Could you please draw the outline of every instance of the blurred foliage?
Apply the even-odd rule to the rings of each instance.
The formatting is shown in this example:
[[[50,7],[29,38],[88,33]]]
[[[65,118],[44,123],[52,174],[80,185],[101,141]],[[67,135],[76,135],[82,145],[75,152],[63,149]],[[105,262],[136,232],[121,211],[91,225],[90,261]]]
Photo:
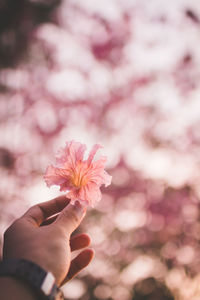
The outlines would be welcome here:
[[[153,300],[160,299],[167,300],[171,300],[175,299],[173,297],[167,288],[162,284],[158,282],[153,278],[148,278],[144,280],[143,280],[135,285],[133,293],[134,295],[133,299],[136,300]]]
[[[90,145],[99,141],[105,145],[105,151],[108,156],[108,171],[113,175],[113,184],[103,191],[103,199],[97,208],[89,211],[80,229],[91,235],[96,255],[94,262],[74,280],[63,288],[68,299],[158,300],[165,299],[198,300],[200,293],[200,242],[199,187],[200,141],[199,126],[200,122],[199,83],[200,69],[199,38],[199,8],[195,0],[182,3],[177,0],[169,5],[159,1],[98,1],[22,0],[15,2],[9,0],[0,2],[0,168],[1,178],[0,184],[1,232],[30,205],[54,196],[58,191],[46,189],[42,175],[54,153],[66,140],[77,139]]]
[[[53,21],[52,14],[56,7],[60,4],[60,0],[42,1],[31,1],[21,0],[14,2],[11,0],[2,0],[0,4],[0,68],[10,67],[14,67],[24,55],[27,49],[29,42],[33,37],[33,32],[35,28],[40,24],[46,22]]]

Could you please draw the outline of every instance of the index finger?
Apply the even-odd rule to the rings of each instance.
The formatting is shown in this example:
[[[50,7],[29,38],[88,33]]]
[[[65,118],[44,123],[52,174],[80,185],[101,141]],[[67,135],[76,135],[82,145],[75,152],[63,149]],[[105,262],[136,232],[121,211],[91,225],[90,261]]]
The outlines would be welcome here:
[[[63,195],[63,196],[58,197],[48,201],[37,204],[31,207],[22,217],[23,218],[31,220],[35,225],[39,226],[49,217],[60,212],[62,210],[69,204],[70,200]]]

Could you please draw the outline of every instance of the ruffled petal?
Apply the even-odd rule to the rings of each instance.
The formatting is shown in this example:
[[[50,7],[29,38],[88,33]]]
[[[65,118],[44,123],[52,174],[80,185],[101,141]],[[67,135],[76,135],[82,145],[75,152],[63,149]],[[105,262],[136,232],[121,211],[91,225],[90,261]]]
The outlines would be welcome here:
[[[74,168],[76,168],[76,165],[77,163],[82,161],[83,159],[84,154],[86,149],[86,145],[84,144],[79,143],[79,142],[72,141],[68,143],[66,143],[66,152],[67,158],[66,163],[68,163]]]
[[[79,191],[80,193],[80,191],[74,187],[71,187],[71,188],[66,195],[70,200],[71,198],[71,202],[70,202],[72,205],[76,203],[74,202],[78,201],[76,200],[80,201]]]
[[[60,184],[60,191],[69,191],[72,187],[70,179],[66,179],[64,183]]]
[[[99,144],[95,144],[90,152],[88,159],[87,158],[88,165],[90,165],[97,151],[101,148],[103,148],[103,146]]]
[[[60,148],[57,152],[55,156],[56,158],[56,166],[58,167],[62,167],[65,163],[67,161],[67,157],[65,148]]]
[[[91,183],[81,188],[80,194],[79,192],[80,199],[84,199],[84,204],[86,201],[86,204],[91,206],[94,207],[96,203],[100,201],[102,196],[99,188],[95,183]]]
[[[84,154],[86,150],[86,145],[72,140],[71,142],[67,142],[65,148],[61,148],[56,155],[56,162],[57,166],[65,168],[68,168],[75,169],[77,163],[82,161],[83,159]]]
[[[98,161],[93,162],[90,168],[87,173],[87,175],[89,179],[89,181],[95,183],[99,186],[103,184],[106,186],[108,186],[111,182],[112,177],[105,171],[104,170],[106,161],[107,161],[106,157],[102,156]]]
[[[98,170],[100,169],[104,169],[105,167],[105,163],[106,165],[107,160],[106,156],[101,156],[100,159],[92,163],[92,169]]]
[[[105,156],[101,156],[99,160],[93,162],[94,157],[96,153],[102,146],[99,144],[94,145],[91,151],[87,160],[84,160],[84,154],[86,149],[86,145],[74,141],[66,143],[66,147],[60,150],[56,157],[56,166],[49,166],[46,171],[44,178],[48,186],[55,185],[60,185],[60,191],[65,191],[67,197],[71,199],[72,204],[78,200],[84,205],[90,205],[93,207],[95,203],[101,200],[101,195],[100,188],[103,183],[107,187],[111,182],[111,176],[104,170],[105,166],[107,160]]]
[[[104,169],[103,180],[102,184],[106,185],[104,186],[106,187],[110,185],[112,180],[112,176],[110,176]]]
[[[64,176],[63,171],[59,169],[54,167],[54,166],[51,165],[47,167],[44,177],[46,183],[49,188],[52,185],[58,185],[63,184],[66,180]]]

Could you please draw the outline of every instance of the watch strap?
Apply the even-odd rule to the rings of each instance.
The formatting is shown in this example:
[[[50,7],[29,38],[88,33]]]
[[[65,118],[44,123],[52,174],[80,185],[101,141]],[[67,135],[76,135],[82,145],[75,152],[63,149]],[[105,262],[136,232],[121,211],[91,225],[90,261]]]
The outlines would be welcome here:
[[[29,283],[29,285],[39,292],[39,290],[44,297],[44,299],[53,300],[64,299],[63,295],[61,291],[57,286],[55,283],[55,279],[51,272],[47,272],[39,266],[33,262],[28,260],[22,259],[4,259],[0,264],[0,276],[13,276],[21,279]]]

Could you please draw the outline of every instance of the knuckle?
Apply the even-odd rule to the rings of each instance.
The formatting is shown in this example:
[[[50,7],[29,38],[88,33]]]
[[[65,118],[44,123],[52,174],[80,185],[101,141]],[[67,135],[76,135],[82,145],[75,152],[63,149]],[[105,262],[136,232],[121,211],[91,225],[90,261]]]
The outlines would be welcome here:
[[[16,220],[8,227],[4,233],[4,239],[7,239],[10,235],[11,234],[12,234],[18,224],[18,219]]]
[[[3,235],[5,241],[6,238],[7,240],[8,235],[9,237],[10,228],[11,227],[7,228]]]
[[[63,211],[63,216],[66,220],[70,220],[69,221],[74,223],[78,223],[79,219],[76,213],[72,210],[70,211],[67,210]]]
[[[33,205],[35,206],[31,206],[27,211],[27,213],[29,213],[35,210],[36,208],[37,210],[37,205]]]
[[[29,218],[29,216],[30,216],[36,212],[38,211],[38,209],[37,205],[33,205],[35,206],[30,207],[22,217],[23,218]]]
[[[29,213],[34,212],[40,210],[40,206],[37,204],[33,205],[33,206],[29,208],[27,212]]]
[[[40,209],[39,204],[38,206],[37,204],[29,208],[29,210],[27,212],[30,214],[34,212],[38,212]]]

